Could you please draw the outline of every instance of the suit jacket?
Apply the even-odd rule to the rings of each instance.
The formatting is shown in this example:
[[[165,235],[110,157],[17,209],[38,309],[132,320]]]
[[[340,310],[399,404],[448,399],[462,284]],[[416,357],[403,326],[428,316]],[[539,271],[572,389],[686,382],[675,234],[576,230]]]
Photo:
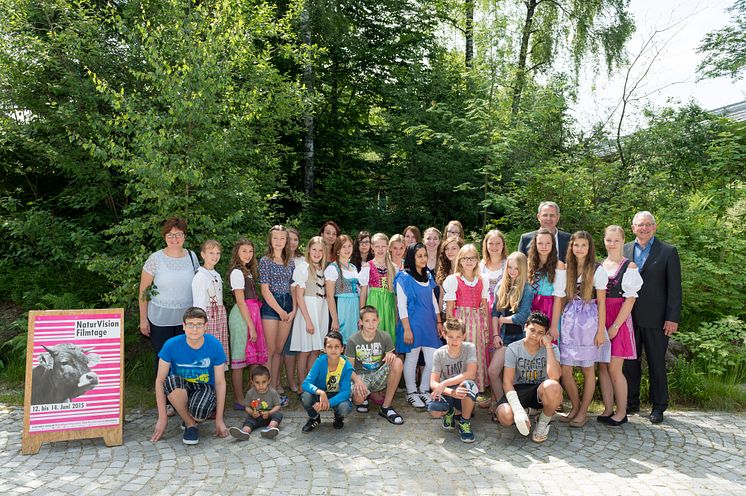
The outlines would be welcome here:
[[[679,257],[676,248],[662,241],[656,237],[644,266],[639,270],[643,280],[643,285],[638,294],[638,298],[632,310],[632,314],[635,324],[641,327],[662,329],[664,321],[679,322],[682,303],[681,270]],[[623,255],[630,260],[634,261],[634,242],[624,244]]]
[[[558,240],[559,242],[557,248],[559,261],[560,259],[564,264],[571,234],[560,230],[558,232]],[[518,250],[527,255],[529,246],[532,240],[535,238],[537,231],[532,231],[522,235],[519,243]]]

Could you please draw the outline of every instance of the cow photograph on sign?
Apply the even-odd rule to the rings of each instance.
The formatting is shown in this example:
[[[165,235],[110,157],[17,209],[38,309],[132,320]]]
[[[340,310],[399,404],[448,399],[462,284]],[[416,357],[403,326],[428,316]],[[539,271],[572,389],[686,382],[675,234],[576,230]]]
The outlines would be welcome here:
[[[48,347],[42,346],[46,351],[38,356],[38,364],[33,368],[32,379],[32,392],[31,405],[61,403],[68,403],[96,387],[99,382],[98,375],[90,369],[100,361],[99,355],[91,352],[94,348],[83,348],[72,343],[64,343]]]
[[[100,310],[67,310],[33,311],[29,312],[29,339],[27,345],[27,362],[24,430],[22,451],[27,454],[36,452],[42,442],[97,437],[103,437],[108,446],[121,444],[123,383],[122,365],[123,333],[123,309],[104,309]]]

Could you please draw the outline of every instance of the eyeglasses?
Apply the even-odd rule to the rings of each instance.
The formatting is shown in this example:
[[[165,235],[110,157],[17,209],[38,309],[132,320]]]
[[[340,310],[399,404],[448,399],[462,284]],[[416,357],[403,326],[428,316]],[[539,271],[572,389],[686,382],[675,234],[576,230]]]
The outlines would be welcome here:
[[[647,222],[649,223],[639,223],[633,224],[637,227],[648,228],[655,226],[655,224],[651,223]]]
[[[478,259],[479,258],[474,256],[470,256],[468,257],[462,257],[461,259],[462,261],[471,262],[476,262]]]
[[[186,329],[191,329],[189,330],[197,329],[201,329],[205,328],[206,324],[202,323],[197,324],[193,323],[184,323],[183,326]]]
[[[449,230],[448,229],[447,234],[452,235],[460,235],[460,231],[456,230]]]
[[[177,232],[179,233],[169,233],[164,236],[168,239],[181,239],[185,237],[185,234],[181,232]]]

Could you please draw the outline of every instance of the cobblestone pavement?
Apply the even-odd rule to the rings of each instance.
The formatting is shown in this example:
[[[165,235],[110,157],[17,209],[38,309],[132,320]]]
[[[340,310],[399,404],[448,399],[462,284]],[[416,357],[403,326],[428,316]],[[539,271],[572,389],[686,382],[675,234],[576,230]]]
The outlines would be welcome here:
[[[691,494],[746,495],[746,415],[714,413],[674,412],[667,414],[665,422],[657,427],[637,416],[619,429],[600,425],[592,418],[584,428],[574,429],[554,420],[549,439],[540,446],[512,430],[491,424],[482,410],[473,424],[477,439],[471,446],[460,442],[456,433],[443,431],[438,422],[410,408],[401,409],[406,423],[400,427],[390,425],[373,411],[366,415],[353,412],[342,431],[334,430],[327,416],[318,430],[306,436],[299,431],[305,420],[303,412],[287,412],[281,433],[273,442],[254,435],[247,443],[212,437],[213,424],[201,425],[199,446],[183,446],[178,420],[171,418],[165,440],[152,444],[149,439],[155,419],[155,411],[128,414],[122,446],[107,448],[101,439],[45,444],[37,455],[20,455],[22,409],[0,406],[0,494],[143,494],[287,494],[310,495],[333,494],[472,494],[685,495]],[[241,413],[229,413],[227,425],[240,425]]]

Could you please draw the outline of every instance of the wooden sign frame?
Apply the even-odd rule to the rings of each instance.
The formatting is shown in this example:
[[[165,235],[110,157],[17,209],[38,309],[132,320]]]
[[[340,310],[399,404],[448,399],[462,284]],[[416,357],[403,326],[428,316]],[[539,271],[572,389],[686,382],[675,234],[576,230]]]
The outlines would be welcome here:
[[[38,453],[43,442],[86,439],[103,437],[106,446],[117,446],[122,444],[124,385],[124,308],[110,309],[30,311],[28,322],[22,451],[25,455]],[[70,384],[70,376],[80,375],[79,383],[69,387],[83,389],[77,397],[60,399],[64,388],[59,387],[60,382]],[[32,406],[34,365],[36,360],[38,370],[36,404]],[[103,354],[97,353],[96,340],[100,340]],[[53,356],[58,356],[58,363],[55,369]],[[64,371],[59,368],[62,363],[68,364]],[[68,374],[71,368],[79,367]]]

